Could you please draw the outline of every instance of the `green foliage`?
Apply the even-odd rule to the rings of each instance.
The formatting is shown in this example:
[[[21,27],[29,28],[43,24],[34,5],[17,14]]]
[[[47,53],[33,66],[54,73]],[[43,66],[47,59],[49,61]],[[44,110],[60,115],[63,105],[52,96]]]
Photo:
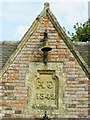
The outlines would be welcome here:
[[[82,23],[78,24],[77,22],[75,26],[74,24],[75,34],[73,32],[71,35],[73,41],[79,41],[83,42],[90,41],[90,18],[88,21],[83,24]]]

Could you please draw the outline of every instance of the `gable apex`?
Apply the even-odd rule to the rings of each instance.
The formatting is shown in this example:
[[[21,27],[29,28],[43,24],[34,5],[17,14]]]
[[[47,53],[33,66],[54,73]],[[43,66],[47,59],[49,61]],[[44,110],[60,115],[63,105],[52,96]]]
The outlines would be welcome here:
[[[23,47],[28,40],[37,28],[41,22],[44,17],[44,16],[48,16],[48,17],[50,20],[52,24],[58,33],[62,38],[65,43],[70,50],[71,52],[74,56],[82,68],[89,78],[90,78],[90,74],[88,69],[87,68],[85,63],[82,58],[75,49],[73,44],[72,43],[70,39],[66,34],[58,22],[56,18],[52,12],[51,12],[49,3],[47,2],[45,3],[44,4],[44,8],[41,13],[37,16],[35,20],[32,24],[31,26],[21,40],[16,49],[10,57],[2,69],[1,73],[1,77],[3,75],[6,70],[7,70],[9,66],[13,61],[18,54],[19,52]]]
[[[47,1],[45,4],[44,2],[44,9],[50,9],[50,5]]]

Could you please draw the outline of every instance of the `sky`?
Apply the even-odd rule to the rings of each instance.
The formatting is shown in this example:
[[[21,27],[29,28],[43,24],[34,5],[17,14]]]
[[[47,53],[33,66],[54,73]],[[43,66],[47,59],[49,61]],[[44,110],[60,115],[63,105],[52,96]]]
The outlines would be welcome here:
[[[52,12],[53,12],[61,26],[64,27],[65,27],[66,31],[70,31],[70,33],[74,32],[74,28],[73,27],[77,22],[79,23],[83,23],[88,20],[88,1],[90,0],[0,0],[0,41],[14,41],[21,40],[21,38],[22,38],[37,16],[42,10],[44,8],[44,4],[45,2],[49,2],[50,4],[50,8]]]

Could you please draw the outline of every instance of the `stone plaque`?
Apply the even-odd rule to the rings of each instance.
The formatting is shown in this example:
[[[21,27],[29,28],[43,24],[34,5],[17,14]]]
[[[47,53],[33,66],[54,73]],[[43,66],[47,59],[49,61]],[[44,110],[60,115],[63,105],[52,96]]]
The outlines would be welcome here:
[[[39,70],[38,73],[37,77],[38,75],[38,77],[35,82],[35,104],[33,106],[34,108],[38,108],[37,107],[41,109],[44,109],[42,108],[46,109],[53,108],[57,107],[58,97],[58,88],[57,84],[58,86],[57,82],[58,84],[58,79],[55,75],[55,71],[51,70],[50,72],[50,70],[44,71],[46,70],[42,71]]]
[[[27,71],[26,76],[26,82],[25,86],[29,87],[28,88],[28,102],[25,106],[24,104],[24,110],[23,112],[25,117],[26,114],[26,118],[28,115],[31,119],[34,116],[40,117],[44,115],[45,109],[48,113],[48,116],[55,116],[53,115],[58,114],[62,115],[66,114],[66,107],[63,100],[65,84],[66,79],[64,74],[63,73],[63,63],[47,63],[47,65],[42,64],[44,63],[36,62],[31,62],[29,66],[29,71]]]

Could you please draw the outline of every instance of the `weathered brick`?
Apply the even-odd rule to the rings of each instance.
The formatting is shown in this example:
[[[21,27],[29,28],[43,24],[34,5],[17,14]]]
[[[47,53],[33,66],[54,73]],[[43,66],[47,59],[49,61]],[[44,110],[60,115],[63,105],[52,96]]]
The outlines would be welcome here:
[[[3,87],[6,89],[4,90],[13,90],[14,88],[14,86],[11,86],[7,85]]]
[[[16,109],[15,114],[21,114],[23,112],[21,110],[17,110]]]
[[[25,83],[6,83],[6,86],[10,87],[9,88],[9,89],[13,89],[14,86],[25,86]]]
[[[5,114],[5,116],[3,117],[10,118],[11,118],[11,114]]]

